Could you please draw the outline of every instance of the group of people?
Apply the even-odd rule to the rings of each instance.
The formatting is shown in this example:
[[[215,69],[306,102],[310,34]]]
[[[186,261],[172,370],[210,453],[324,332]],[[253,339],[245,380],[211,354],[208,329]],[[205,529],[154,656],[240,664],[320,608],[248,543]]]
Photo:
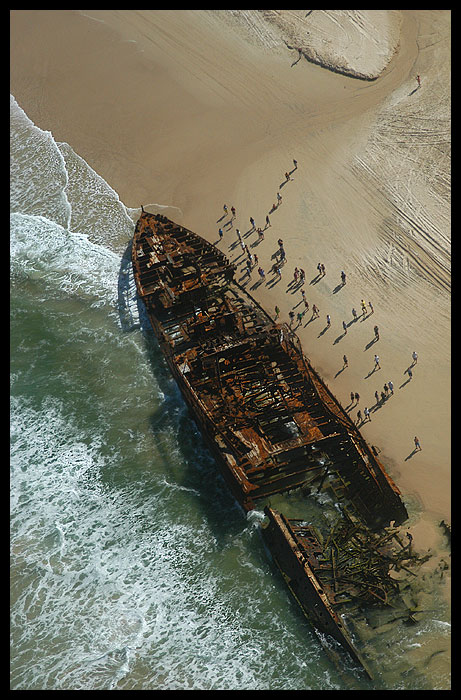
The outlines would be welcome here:
[[[299,326],[310,306],[303,288],[306,276],[304,270],[295,266],[293,273],[293,279],[288,286],[294,285],[293,289],[301,288],[302,300],[305,309],[296,313],[292,309],[289,314],[291,328],[296,315]],[[243,242],[239,229],[236,229],[238,239],[243,251],[247,255],[246,268],[249,277],[253,269],[258,265],[258,272],[262,282],[266,279],[265,271],[259,264],[258,256],[250,252],[247,245]],[[281,280],[282,276],[281,267],[287,262],[283,241],[280,237],[277,242],[279,247],[276,253],[276,260],[271,267],[271,271]],[[385,383],[381,392],[375,391],[376,407],[381,406],[394,392],[394,383],[390,380]],[[266,215],[265,228],[257,227],[253,216],[248,217],[252,228],[248,233],[256,231],[259,243],[264,240],[264,231],[271,226],[269,215]],[[370,410],[366,405],[362,413],[360,409],[357,410],[357,424],[371,421]],[[373,314],[374,310],[372,303],[368,300],[368,306],[362,298],[361,303],[361,314],[364,318],[368,313]],[[410,380],[413,376],[412,369],[417,362],[417,353],[413,350],[412,357],[412,364],[405,370]],[[325,264],[320,262],[317,264],[318,278],[323,278],[326,274]],[[381,369],[379,356],[375,353],[372,373]],[[351,405],[358,405],[360,398],[358,393],[351,392]],[[318,318],[320,314],[318,307],[313,303],[312,308],[312,319]],[[277,196],[277,205],[273,204],[270,214],[282,203],[282,197],[278,191]],[[380,340],[379,327],[374,325],[374,343]],[[340,276],[342,288],[346,283],[347,279],[345,271],[341,269]],[[419,439],[414,437],[415,451],[422,450]],[[276,304],[275,309],[275,321],[279,318],[281,311]],[[353,322],[359,318],[354,306],[352,312]],[[326,314],[327,328],[331,327],[331,316]],[[236,216],[235,207],[231,206],[230,210],[232,214],[231,222]],[[291,180],[291,172],[285,172],[285,182]],[[348,329],[348,324],[343,320],[342,325],[345,335]],[[344,368],[348,367],[348,361],[346,355],[343,356]],[[228,214],[228,208],[225,203],[223,208],[226,215]],[[221,227],[219,233],[220,241],[223,237],[223,232]],[[297,161],[293,159],[294,169],[297,169]]]

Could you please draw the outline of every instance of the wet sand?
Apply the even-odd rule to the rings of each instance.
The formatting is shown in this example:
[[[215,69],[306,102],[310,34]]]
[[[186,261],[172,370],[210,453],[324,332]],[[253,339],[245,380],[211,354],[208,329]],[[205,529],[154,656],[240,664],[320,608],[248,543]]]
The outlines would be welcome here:
[[[450,11],[394,11],[391,27],[380,10],[375,35],[364,36],[359,63],[351,53],[347,75],[318,65],[305,58],[322,57],[321,36],[329,50],[330,69],[339,55],[345,25],[337,27],[337,51],[331,17],[295,16],[296,11],[265,11],[292,15],[261,16],[257,11],[123,11],[24,10],[11,14],[11,92],[33,122],[68,144],[115,189],[126,206],[158,210],[216,243],[220,225],[225,231],[220,248],[241,266],[236,278],[245,281],[235,228],[246,234],[251,216],[261,228],[279,193],[283,200],[272,213],[262,243],[253,231],[245,239],[267,273],[267,284],[255,286],[258,276],[255,270],[246,286],[271,314],[277,304],[285,321],[290,310],[302,310],[301,292],[291,286],[295,265],[307,273],[304,288],[310,308],[297,330],[306,355],[353,418],[367,405],[371,418],[361,427],[364,437],[381,450],[380,458],[399,487],[410,512],[409,526],[416,548],[443,551],[446,543],[438,522],[450,520],[450,288],[449,137]],[[287,259],[278,283],[269,273],[278,239],[283,238]],[[395,393],[376,406],[375,395],[391,379]],[[366,72],[363,54],[371,50],[367,81],[349,74]],[[236,206],[236,219],[222,218],[224,204]],[[361,316],[361,299],[372,302],[374,312]],[[419,354],[410,380],[407,372],[414,349]],[[360,393],[359,406],[350,407],[350,391]],[[326,276],[317,277],[317,262],[325,263]],[[312,304],[320,309],[320,317],[311,320]],[[414,452],[414,435],[419,438],[423,450]],[[346,285],[340,285],[340,270],[346,271]],[[374,342],[374,324],[379,325],[379,340]],[[374,353],[379,355],[380,369],[374,369]],[[374,51],[379,36],[387,40]],[[326,313],[331,315],[331,326],[326,328]],[[309,30],[318,40],[309,42]]]

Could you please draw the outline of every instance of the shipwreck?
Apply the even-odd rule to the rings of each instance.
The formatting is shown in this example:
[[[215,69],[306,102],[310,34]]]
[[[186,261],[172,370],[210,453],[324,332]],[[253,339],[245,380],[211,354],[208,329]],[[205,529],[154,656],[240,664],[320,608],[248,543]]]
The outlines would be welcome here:
[[[270,553],[301,609],[316,628],[336,640],[370,678],[371,672],[346,623],[347,611],[358,605],[388,605],[399,593],[399,585],[389,573],[408,557],[408,547],[399,537],[398,526],[409,517],[398,489],[357,428],[305,356],[298,337],[286,323],[276,323],[233,277],[237,267],[216,247],[193,232],[159,214],[151,214],[143,210],[135,229],[132,246],[132,264],[138,293],[165,358],[187,404],[234,497],[246,512],[257,508],[266,514],[261,533]],[[301,489],[306,500],[327,489],[338,506],[339,520],[330,530],[316,526],[302,511],[296,520],[270,505],[272,497]]]

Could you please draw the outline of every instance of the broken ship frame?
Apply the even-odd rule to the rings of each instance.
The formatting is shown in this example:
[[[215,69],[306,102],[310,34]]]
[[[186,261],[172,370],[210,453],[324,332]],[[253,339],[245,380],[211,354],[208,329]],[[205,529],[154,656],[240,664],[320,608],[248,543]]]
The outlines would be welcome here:
[[[398,586],[388,572],[406,557],[406,550],[395,527],[409,518],[397,488],[356,427],[305,356],[298,338],[286,323],[276,323],[234,279],[236,268],[218,248],[198,235],[162,215],[145,212],[143,208],[133,236],[132,261],[137,290],[165,358],[187,404],[232,493],[244,510],[264,509],[263,539],[291,592],[312,624],[338,641],[371,679],[371,673],[343,619],[351,602],[387,605],[398,592]],[[300,488],[308,493],[315,487],[317,493],[328,487],[341,512],[338,524],[324,539],[317,528],[302,519],[292,520],[270,506],[270,497]]]

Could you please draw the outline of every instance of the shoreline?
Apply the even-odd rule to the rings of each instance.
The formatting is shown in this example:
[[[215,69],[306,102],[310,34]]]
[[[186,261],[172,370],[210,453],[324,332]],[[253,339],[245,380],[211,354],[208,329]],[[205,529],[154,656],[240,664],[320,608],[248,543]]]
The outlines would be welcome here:
[[[358,177],[353,169],[370,144],[382,106],[405,85],[406,95],[411,94],[413,74],[430,63],[430,54],[416,49],[417,23],[427,21],[423,11],[404,11],[404,38],[388,69],[377,79],[363,82],[304,61],[291,67],[292,54],[281,46],[272,51],[250,44],[235,31],[219,32],[219,19],[198,11],[161,11],[149,16],[148,11],[90,11],[91,19],[73,11],[35,11],[32,25],[27,11],[13,11],[12,38],[12,94],[37,127],[50,130],[57,141],[64,141],[113,187],[127,207],[136,208],[154,201],[182,210],[178,222],[215,242],[223,203],[237,206],[236,223],[225,231],[221,249],[227,254],[235,242],[235,225],[245,234],[250,215],[262,226],[278,191],[284,201],[273,213],[263,242],[252,247],[267,270],[278,238],[283,237],[288,259],[278,285],[256,289],[255,299],[271,315],[276,303],[285,319],[301,297],[287,289],[295,263],[306,270],[306,297],[320,308],[321,322],[304,323],[298,335],[308,358],[343,406],[347,406],[350,390],[357,390],[368,404],[386,380],[393,379],[396,392],[362,428],[365,440],[381,449],[380,459],[403,494],[412,500],[410,524],[416,546],[445,551],[439,520],[451,521],[449,425],[450,417],[449,297],[410,265],[414,238],[403,233],[402,215],[361,169]],[[379,386],[370,385],[374,349],[365,349],[374,334],[368,318],[352,322],[351,307],[360,312],[360,298],[374,302],[373,322],[380,326],[379,356],[384,360]],[[414,349],[420,357],[411,382],[402,384]],[[326,263],[327,275],[314,284],[317,261]],[[282,183],[294,157],[299,164],[293,180]],[[341,268],[347,268],[347,284],[335,293]],[[124,88],[122,95],[106,79],[117,74]],[[423,450],[411,456],[413,436],[419,436]],[[331,313],[332,327],[322,335],[325,313]],[[39,55],[30,77],[30,50]],[[342,319],[351,324],[339,342]],[[349,367],[340,373],[343,353],[349,357]],[[245,239],[256,244],[254,235]]]

